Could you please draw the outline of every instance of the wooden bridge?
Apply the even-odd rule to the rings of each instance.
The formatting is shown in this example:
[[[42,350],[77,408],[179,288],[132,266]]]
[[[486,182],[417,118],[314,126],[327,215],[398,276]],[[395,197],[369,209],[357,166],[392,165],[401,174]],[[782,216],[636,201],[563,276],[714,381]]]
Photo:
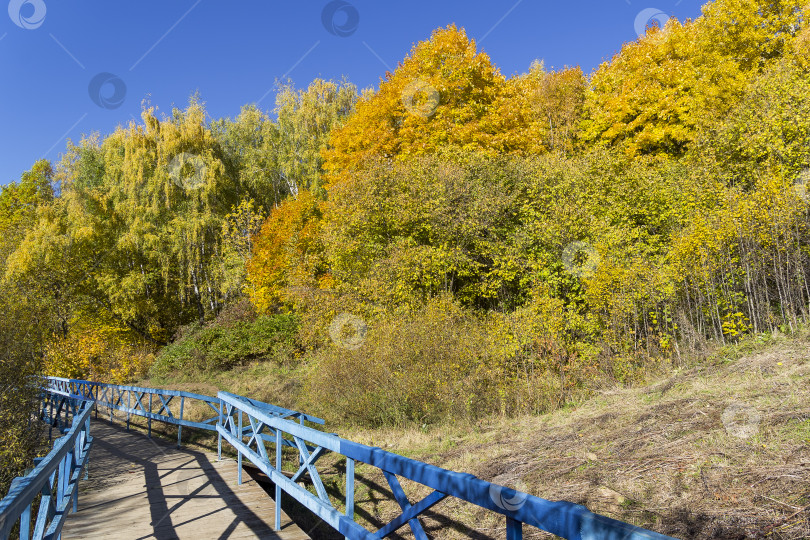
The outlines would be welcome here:
[[[113,540],[140,539],[225,539],[258,538],[300,540],[310,538],[283,513],[280,531],[273,531],[275,502],[255,480],[249,479],[237,486],[237,462],[232,459],[217,460],[216,454],[177,448],[158,438],[148,438],[140,433],[102,421],[93,425],[93,443],[88,462],[89,478],[81,483],[79,511],[69,515],[62,531],[62,540],[107,539]]]
[[[63,436],[56,439],[52,450],[29,474],[14,480],[7,496],[0,501],[0,540],[15,535],[22,539],[96,538],[143,539],[309,538],[281,509],[282,492],[298,503],[314,519],[325,524],[347,539],[381,539],[408,527],[416,540],[429,540],[419,518],[447,498],[455,498],[506,517],[506,540],[521,540],[526,525],[572,540],[663,540],[671,538],[591,512],[585,507],[564,501],[550,501],[482,480],[472,475],[454,472],[338,437],[315,428],[324,420],[222,391],[215,397],[178,391],[125,386],[48,377],[43,381],[41,419]],[[370,531],[357,522],[355,503],[355,463],[361,463],[381,471],[401,512],[378,530]],[[218,442],[217,454],[181,449],[183,427],[216,432]],[[317,467],[318,460],[329,452],[341,460],[343,488],[327,492]],[[151,437],[153,420],[177,427],[176,448]],[[413,503],[401,486],[400,477],[428,488],[428,495]],[[271,485],[260,485],[252,478],[243,478],[244,457]],[[132,415],[146,420],[146,435],[128,431]],[[214,415],[191,421],[187,403]],[[125,425],[112,425],[113,410],[126,414]],[[236,451],[237,460],[222,458],[223,443]],[[109,423],[91,418],[100,409],[110,412]],[[83,482],[80,500],[79,481],[88,472]]]

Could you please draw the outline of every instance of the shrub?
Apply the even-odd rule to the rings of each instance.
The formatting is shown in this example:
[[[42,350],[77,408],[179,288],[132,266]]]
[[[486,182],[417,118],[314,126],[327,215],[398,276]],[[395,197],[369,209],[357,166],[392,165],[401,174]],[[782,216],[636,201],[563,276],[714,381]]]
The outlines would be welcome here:
[[[481,322],[455,302],[445,297],[430,300],[425,307],[409,312],[385,315],[371,323],[364,342],[356,349],[345,348],[333,342],[318,351],[308,374],[306,389],[311,408],[323,415],[365,425],[379,425],[412,423],[431,423],[450,416],[474,416],[475,391],[466,384],[481,362],[481,355],[486,353],[486,334]]]
[[[151,376],[164,376],[176,371],[208,373],[231,369],[249,362],[270,360],[285,364],[294,352],[294,338],[297,326],[295,318],[291,315],[256,316],[254,311],[234,317],[232,313],[227,312],[211,323],[204,326],[197,324],[186,327],[175,342],[163,348],[150,371]]]
[[[146,374],[154,360],[154,347],[122,325],[93,314],[85,313],[75,318],[70,325],[70,330],[66,335],[54,334],[45,342],[43,364],[45,375],[83,379],[121,384],[134,381]]]

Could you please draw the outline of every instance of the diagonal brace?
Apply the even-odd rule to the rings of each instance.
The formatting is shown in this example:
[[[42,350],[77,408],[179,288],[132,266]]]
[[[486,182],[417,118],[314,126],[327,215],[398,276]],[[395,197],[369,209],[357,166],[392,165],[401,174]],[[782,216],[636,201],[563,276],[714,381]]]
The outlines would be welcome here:
[[[165,410],[169,418],[173,418],[169,405],[174,397],[175,396],[166,396],[169,398],[165,400],[163,394],[156,394],[160,400],[161,406],[157,413],[159,415]]]
[[[417,516],[426,511],[447,497],[447,494],[435,490],[427,496],[419,501],[415,505],[411,505],[396,475],[387,471],[383,471],[387,481],[397,502],[403,511],[400,515],[375,533],[375,538],[383,538],[394,532],[401,527],[408,523],[414,535],[417,540],[429,540]]]
[[[146,396],[146,392],[142,392],[134,391],[134,395],[136,403],[135,404],[135,410],[143,412],[145,415],[146,409],[142,401],[142,399]]]
[[[305,471],[307,471],[309,466],[314,464],[321,456],[325,454],[326,449],[322,447],[317,447],[311,455],[305,459],[305,461],[298,470],[291,478],[293,482],[297,481],[301,477]]]
[[[296,436],[293,436],[302,458],[303,463],[296,474],[293,478],[297,479],[303,471],[303,468],[307,470],[320,499],[332,506],[314,463],[321,457],[325,450],[323,447],[318,446],[312,454],[309,453],[306,442]]]
[[[255,418],[248,413],[247,417],[249,421],[252,432],[246,446],[250,447],[255,441],[256,447],[260,455],[264,460],[269,459],[261,434],[266,425],[261,420],[253,419]],[[248,432],[248,428],[244,428],[241,435],[243,437]]]

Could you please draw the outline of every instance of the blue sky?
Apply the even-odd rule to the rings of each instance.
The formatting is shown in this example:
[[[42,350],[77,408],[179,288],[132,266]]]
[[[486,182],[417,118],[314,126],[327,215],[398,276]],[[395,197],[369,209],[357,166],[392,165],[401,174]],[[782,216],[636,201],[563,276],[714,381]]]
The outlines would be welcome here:
[[[651,18],[661,21],[670,16],[682,20],[699,16],[702,0],[623,0],[575,1],[507,0],[503,2],[466,0],[337,0],[260,1],[172,0],[105,1],[97,0],[1,0],[8,3],[8,15],[0,11],[0,185],[15,180],[40,157],[57,161],[69,138],[77,142],[84,133],[99,132],[104,135],[139,115],[144,98],[167,114],[173,106],[184,107],[192,93],[199,91],[211,118],[237,115],[242,105],[258,102],[263,109],[273,109],[275,80],[288,76],[301,88],[317,77],[337,79],[344,75],[360,87],[378,86],[380,78],[407,54],[414,43],[428,38],[433,29],[454,23],[465,28],[506,76],[526,71],[534,59],[543,59],[547,67],[581,66],[587,74],[618,51],[622,43],[636,39],[638,26]]]

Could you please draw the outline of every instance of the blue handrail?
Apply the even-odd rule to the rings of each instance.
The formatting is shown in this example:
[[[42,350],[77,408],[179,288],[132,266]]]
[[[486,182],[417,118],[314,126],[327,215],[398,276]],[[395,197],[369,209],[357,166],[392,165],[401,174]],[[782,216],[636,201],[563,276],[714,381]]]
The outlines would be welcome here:
[[[55,539],[59,536],[69,511],[77,511],[78,495],[78,481],[86,465],[92,440],[89,433],[92,402],[82,400],[77,404],[78,414],[73,417],[72,426],[63,437],[55,440],[52,450],[26,476],[15,478],[7,495],[0,502],[0,538],[7,539],[15,525],[19,524],[19,537],[26,540],[30,537],[37,539]],[[38,494],[42,494],[31,531],[31,524],[33,502]]]
[[[184,391],[102,383],[93,381],[55,377],[44,377],[46,388],[50,393],[66,396],[73,396],[94,401],[98,405],[108,408],[111,422],[114,409],[126,413],[126,423],[129,430],[131,415],[147,418],[147,435],[151,437],[152,420],[176,425],[178,429],[177,440],[177,447],[181,447],[182,427],[189,427],[212,431],[216,431],[216,424],[220,417],[220,400],[215,397]],[[298,420],[302,423],[306,421],[323,425],[324,420],[303,413],[259,402],[254,402],[276,415]],[[201,421],[192,421],[188,419],[186,405],[188,401],[200,403],[214,415]]]

